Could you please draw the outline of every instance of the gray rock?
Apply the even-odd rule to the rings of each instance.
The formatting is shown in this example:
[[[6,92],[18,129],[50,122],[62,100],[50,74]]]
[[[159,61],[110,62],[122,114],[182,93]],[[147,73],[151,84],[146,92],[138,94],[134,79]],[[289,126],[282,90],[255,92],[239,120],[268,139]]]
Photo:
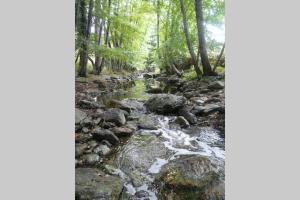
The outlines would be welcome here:
[[[111,149],[105,144],[100,144],[100,145],[94,148],[93,152],[102,156],[104,156],[108,155],[111,151]]]
[[[90,154],[86,154],[81,157],[82,162],[86,165],[94,165],[98,163],[98,161],[99,163],[101,159],[99,155],[94,153]]]
[[[102,108],[106,107],[102,104],[98,102],[95,102],[86,100],[82,100],[78,102],[78,106],[81,108],[88,109],[94,109]]]
[[[114,108],[119,108],[119,109],[127,111],[129,113],[130,113],[132,108],[124,102],[116,100],[110,100],[108,103],[109,107]]]
[[[196,115],[208,115],[212,113],[217,111],[222,112],[224,112],[225,108],[219,105],[213,104],[207,104],[209,105],[202,106],[198,106],[194,107],[193,112]]]
[[[156,178],[156,183],[160,185],[159,199],[189,199],[193,200],[220,199],[225,199],[224,174],[224,162],[220,164],[215,163],[205,157],[201,156],[183,156],[179,158],[174,160],[167,164],[163,166],[160,172]]]
[[[112,122],[119,126],[124,125],[126,123],[126,119],[124,113],[125,112],[121,110],[116,108],[111,108],[113,109],[110,109],[102,114],[102,118],[107,122]]]
[[[156,121],[155,123],[154,119],[149,116],[145,115],[141,116],[140,117],[138,123],[138,128],[143,129],[156,130],[157,128]]]
[[[186,98],[182,96],[178,96],[170,94],[156,94],[151,97],[150,98],[145,104],[148,110],[149,110],[152,112],[156,112],[160,114],[165,114],[176,113],[179,109],[183,107],[186,101]]]
[[[212,83],[207,87],[210,89],[223,89],[224,87],[224,82],[218,81],[216,81]]]
[[[191,125],[192,123],[192,125],[197,123],[197,119],[195,115],[192,113],[187,110],[189,109],[184,108],[179,110],[179,114],[185,118]]]
[[[87,114],[81,110],[77,108],[75,108],[75,124],[78,124],[87,117]]]
[[[84,127],[90,128],[94,125],[92,119],[89,117],[87,117],[81,121],[80,124],[83,128]]]
[[[75,134],[75,141],[78,142],[85,142],[91,139],[92,139],[92,135],[90,134],[76,133]]]
[[[131,135],[134,131],[134,129],[126,127],[115,127],[112,129],[111,130],[116,136],[120,138],[121,137],[127,137]]]
[[[112,144],[115,145],[119,143],[119,140],[117,136],[111,131],[106,129],[97,128],[92,131],[92,133],[94,138],[99,141],[106,140]]]
[[[149,195],[150,194],[146,191],[142,190],[141,191],[137,191],[135,194],[135,196],[139,198],[148,197]]]
[[[88,145],[85,143],[81,144],[75,144],[75,157],[78,157],[84,154],[84,151],[88,149]]]
[[[176,118],[175,122],[180,125],[181,128],[185,128],[190,126],[189,122],[182,116],[180,116]]]
[[[123,185],[122,181],[119,177],[115,176],[107,175],[99,169],[91,168],[77,168],[75,171],[75,199],[78,200],[117,200],[122,192]]]

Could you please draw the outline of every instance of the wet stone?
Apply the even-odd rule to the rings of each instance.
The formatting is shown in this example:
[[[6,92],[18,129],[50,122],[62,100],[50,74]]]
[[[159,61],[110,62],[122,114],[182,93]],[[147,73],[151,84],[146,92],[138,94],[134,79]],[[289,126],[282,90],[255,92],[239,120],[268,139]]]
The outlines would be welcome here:
[[[81,157],[81,161],[82,159],[83,164],[88,165],[94,165],[100,162],[101,160],[100,156],[97,154],[91,153],[93,154],[86,154]]]
[[[106,129],[97,128],[92,131],[92,133],[94,138],[99,141],[106,140],[110,142],[111,144],[115,145],[119,143],[119,140],[117,136],[111,131]]]
[[[189,122],[182,116],[180,116],[176,118],[175,122],[180,125],[181,128],[185,128],[190,126]]]
[[[123,183],[120,177],[116,176],[107,175],[99,169],[91,168],[77,168],[75,171],[75,200],[114,200],[118,200],[123,188]]]

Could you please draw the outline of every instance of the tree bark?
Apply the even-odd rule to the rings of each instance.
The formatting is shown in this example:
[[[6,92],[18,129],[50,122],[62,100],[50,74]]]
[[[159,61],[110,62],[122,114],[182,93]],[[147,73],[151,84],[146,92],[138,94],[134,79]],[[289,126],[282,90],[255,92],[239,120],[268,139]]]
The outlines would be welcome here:
[[[188,48],[190,54],[193,62],[194,67],[198,77],[199,79],[202,75],[202,73],[200,69],[196,58],[196,54],[194,52],[190,38],[188,22],[187,23],[186,11],[183,0],[179,0],[180,2],[180,7],[182,15],[183,21],[183,27],[186,39],[186,41]]]
[[[201,62],[203,67],[203,75],[205,76],[216,75],[212,70],[207,54],[206,45],[205,34],[205,30],[203,16],[202,0],[195,0],[195,4],[196,18],[198,33],[199,49],[201,58]]]
[[[109,39],[110,23],[110,16],[111,4],[111,0],[108,0],[108,17],[106,25],[105,36],[105,46],[108,47],[109,45]],[[103,69],[105,62],[105,58],[102,58],[102,59],[99,69],[100,73],[99,71],[100,74]]]
[[[78,29],[80,41],[80,48],[79,52],[80,56],[80,68],[78,74],[78,75],[82,77],[86,77],[86,73],[87,57],[85,52],[87,51],[87,44],[85,36],[86,32],[87,23],[86,14],[86,3],[84,0],[80,0],[79,3],[79,20]]]
[[[224,43],[221,51],[218,57],[214,67],[213,69],[214,73],[220,61],[224,51],[225,47],[225,43]]]
[[[182,76],[182,72],[179,71],[174,64],[171,64],[172,69],[174,70],[177,75],[177,76],[181,77]]]
[[[95,75],[99,75],[101,71],[100,69],[101,63],[101,57],[97,54],[95,57],[95,62],[94,73]],[[104,20],[102,20],[100,24],[100,26],[98,34],[97,42],[97,46],[100,46],[101,44],[102,31],[104,23]]]

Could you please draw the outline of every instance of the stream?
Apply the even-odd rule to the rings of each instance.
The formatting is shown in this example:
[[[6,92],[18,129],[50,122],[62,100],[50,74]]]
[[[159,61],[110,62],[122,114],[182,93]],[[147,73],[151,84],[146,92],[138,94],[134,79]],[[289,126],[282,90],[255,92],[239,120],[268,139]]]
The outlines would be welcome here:
[[[206,157],[215,164],[217,168],[221,169],[222,176],[224,180],[225,146],[224,138],[220,137],[218,131],[208,127],[192,127],[185,129],[178,128],[171,126],[176,117],[174,116],[164,116],[151,113],[151,117],[154,118],[157,124],[157,130],[153,130],[139,129],[115,152],[105,164],[106,168],[111,171],[111,173],[119,175],[123,179],[125,190],[120,199],[134,199],[155,200],[159,199],[157,187],[155,185],[157,177],[163,168],[171,162],[179,159],[183,156],[199,156]],[[101,100],[104,104],[111,99],[124,100],[133,99],[142,101],[148,99],[150,94],[145,93],[146,87],[145,80],[140,78],[135,81],[135,86],[124,91],[116,91],[107,95],[101,96]],[[111,170],[109,166],[113,167]]]

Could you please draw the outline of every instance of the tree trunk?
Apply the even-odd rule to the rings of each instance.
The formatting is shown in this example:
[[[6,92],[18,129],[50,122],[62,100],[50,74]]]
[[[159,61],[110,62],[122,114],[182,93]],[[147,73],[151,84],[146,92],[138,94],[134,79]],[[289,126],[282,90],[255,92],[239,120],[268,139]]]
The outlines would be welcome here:
[[[174,64],[171,64],[172,69],[174,70],[178,77],[181,77],[182,76],[182,72],[179,71]]]
[[[214,73],[220,61],[224,51],[225,47],[225,43],[224,43],[221,51],[218,57],[214,67],[213,69]]]
[[[87,47],[85,35],[86,31],[87,24],[86,13],[86,3],[84,0],[80,0],[79,3],[79,10],[80,12],[78,13],[79,15],[78,29],[80,41],[80,48],[79,52],[80,56],[80,68],[78,74],[78,75],[82,77],[86,77],[86,73],[87,57],[85,52],[87,51]]]
[[[186,41],[188,48],[190,54],[193,62],[194,67],[198,77],[199,79],[202,75],[202,73],[198,65],[198,64],[195,53],[194,52],[190,38],[188,22],[187,23],[186,11],[183,0],[180,0],[180,7],[182,15],[183,21],[183,27],[186,39]]]
[[[205,76],[216,75],[212,70],[207,54],[205,36],[205,28],[204,26],[203,15],[202,0],[195,0],[195,4],[196,18],[198,33],[199,49],[201,58],[201,62],[203,67],[203,75]]]
[[[95,57],[95,64],[94,73],[95,75],[99,75],[101,71],[100,69],[101,63],[101,59],[99,55],[97,54]],[[97,46],[100,46],[101,44],[102,31],[104,23],[104,20],[102,20],[100,24],[100,26],[98,34]]]
[[[160,2],[161,1],[157,0],[157,50],[159,48],[160,42],[159,32],[160,30]]]
[[[111,2],[111,1],[112,0],[109,0],[108,3],[108,17],[106,25],[105,36],[105,44],[107,48],[109,45],[109,39],[110,19]],[[99,71],[100,74],[103,69],[105,62],[105,58],[102,58],[102,59],[99,69],[100,73]]]

